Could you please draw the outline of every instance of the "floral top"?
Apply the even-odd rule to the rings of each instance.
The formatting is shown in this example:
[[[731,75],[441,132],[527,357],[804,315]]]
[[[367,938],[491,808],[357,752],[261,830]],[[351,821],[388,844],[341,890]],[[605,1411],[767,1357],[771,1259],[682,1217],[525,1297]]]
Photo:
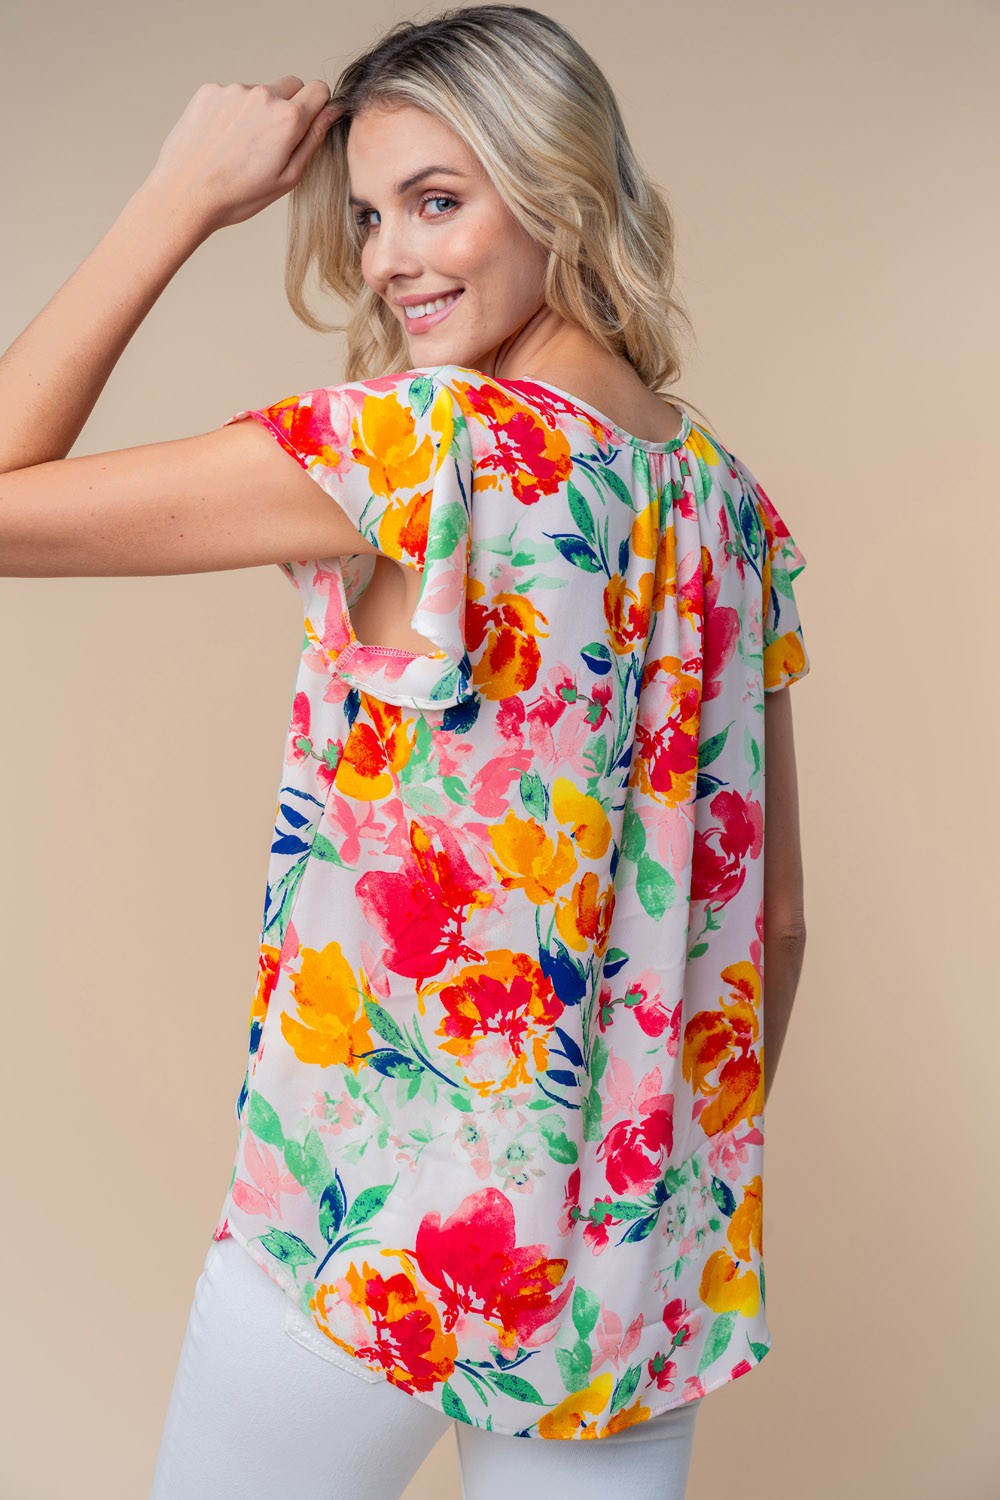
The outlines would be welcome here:
[[[749,1373],[770,1349],[762,1257],[764,696],[809,671],[792,585],[806,560],[751,471],[684,412],[676,440],[652,443],[623,432],[593,407],[541,381],[499,379],[450,363],[310,391],[228,418],[260,420],[381,553],[422,574],[411,627],[437,646],[425,655],[359,642],[349,614],[375,569],[371,555],[282,563],[301,598],[306,623],[278,795],[234,1170],[213,1237],[233,1236],[349,1365],[460,1421],[507,1434],[546,1439],[601,1439]]]

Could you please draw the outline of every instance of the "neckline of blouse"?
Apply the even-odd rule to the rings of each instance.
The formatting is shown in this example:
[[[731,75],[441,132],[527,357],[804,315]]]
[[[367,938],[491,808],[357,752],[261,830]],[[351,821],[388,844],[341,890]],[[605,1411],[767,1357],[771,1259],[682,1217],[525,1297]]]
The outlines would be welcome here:
[[[429,370],[453,369],[463,373],[475,375],[504,387],[524,388],[533,386],[553,393],[563,398],[569,404],[587,413],[613,434],[620,444],[628,444],[648,452],[670,453],[685,445],[692,429],[691,419],[683,408],[672,402],[664,402],[680,414],[682,421],[681,430],[675,438],[665,443],[642,439],[625,431],[597,408],[574,395],[550,383],[534,379],[506,380],[474,369],[453,364],[435,367],[424,367]]]

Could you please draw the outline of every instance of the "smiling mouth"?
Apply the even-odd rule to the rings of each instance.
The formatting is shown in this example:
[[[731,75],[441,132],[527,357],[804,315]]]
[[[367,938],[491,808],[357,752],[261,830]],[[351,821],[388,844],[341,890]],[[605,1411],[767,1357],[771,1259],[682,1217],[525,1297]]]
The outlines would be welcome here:
[[[414,307],[403,307],[405,325],[408,330],[419,331],[432,326],[443,319],[464,293],[463,289],[443,297],[429,300]]]

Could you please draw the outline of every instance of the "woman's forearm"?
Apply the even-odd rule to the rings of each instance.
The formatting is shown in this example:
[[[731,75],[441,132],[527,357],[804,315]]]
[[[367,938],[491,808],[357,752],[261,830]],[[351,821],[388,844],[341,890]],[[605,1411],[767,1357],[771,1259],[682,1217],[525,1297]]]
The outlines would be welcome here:
[[[197,214],[149,179],[134,194],[98,245],[0,358],[0,474],[66,457],[91,413],[111,373],[133,334],[182,264],[210,234]]]
[[[805,939],[797,933],[784,940],[773,940],[766,945],[764,972],[763,1027],[765,1102],[770,1096],[781,1050],[788,1025],[804,959]]]

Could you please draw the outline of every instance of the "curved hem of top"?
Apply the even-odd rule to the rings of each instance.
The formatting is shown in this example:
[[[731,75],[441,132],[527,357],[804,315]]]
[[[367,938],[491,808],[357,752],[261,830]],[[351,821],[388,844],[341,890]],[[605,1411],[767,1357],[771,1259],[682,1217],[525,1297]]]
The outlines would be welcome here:
[[[504,1425],[494,1425],[488,1429],[474,1422],[465,1423],[445,1411],[439,1403],[429,1398],[428,1393],[406,1390],[390,1381],[384,1371],[361,1360],[354,1350],[337,1345],[343,1354],[364,1364],[366,1369],[373,1369],[385,1383],[393,1385],[395,1389],[437,1412],[448,1421],[503,1435],[532,1438],[537,1441],[582,1441],[578,1438],[558,1439],[543,1439],[540,1434]],[[764,1352],[749,1369],[736,1376],[729,1372],[704,1386],[702,1395],[688,1400],[683,1399],[650,1409],[649,1417],[638,1425],[642,1426],[671,1411],[697,1404],[713,1391],[738,1379],[742,1379],[756,1369],[773,1347],[773,1337],[764,1348]],[[250,1242],[229,1223],[227,1227],[228,1234],[286,1295],[298,1290],[294,1282],[290,1286],[276,1273],[278,1266],[272,1259],[266,1260],[256,1253]]]

